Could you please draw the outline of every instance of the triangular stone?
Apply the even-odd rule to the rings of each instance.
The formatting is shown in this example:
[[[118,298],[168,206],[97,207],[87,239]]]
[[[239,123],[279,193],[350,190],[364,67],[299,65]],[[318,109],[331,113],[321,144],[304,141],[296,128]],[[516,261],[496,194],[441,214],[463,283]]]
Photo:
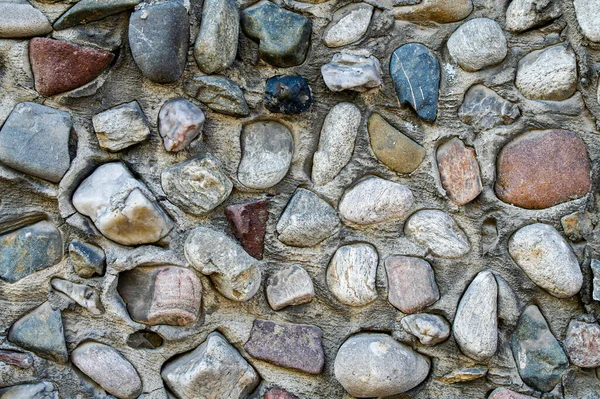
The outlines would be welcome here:
[[[246,252],[257,259],[262,259],[264,250],[264,239],[266,231],[266,224],[269,216],[268,209],[269,202],[266,198],[248,203],[231,205],[226,207],[224,211],[227,218],[231,224],[235,235],[241,243]]]

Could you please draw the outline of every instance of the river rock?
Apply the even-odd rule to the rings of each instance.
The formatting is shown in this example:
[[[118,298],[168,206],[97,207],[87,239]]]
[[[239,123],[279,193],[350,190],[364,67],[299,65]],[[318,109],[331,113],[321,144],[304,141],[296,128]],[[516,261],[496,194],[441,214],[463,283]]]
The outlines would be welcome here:
[[[18,385],[0,389],[0,398],[5,399],[60,399],[59,392],[54,383],[46,381],[41,382]]]
[[[462,104],[458,112],[459,117],[463,123],[473,126],[476,130],[487,130],[504,125],[509,125],[516,121],[520,115],[520,111],[518,106],[506,100],[490,89],[482,85],[473,85],[466,93]]]
[[[415,387],[425,380],[429,372],[430,364],[428,359],[405,345],[398,342],[386,334],[372,333],[361,333],[351,337],[342,344],[336,356],[334,364],[334,371],[335,377],[349,394],[357,398],[384,397],[395,395],[405,392]]]
[[[298,76],[287,75],[271,77],[267,80],[264,99],[265,108],[274,113],[293,114],[298,114],[307,111],[310,107],[312,103],[312,97],[309,85],[305,78]]]
[[[401,1],[400,6],[393,9],[394,18],[402,20],[408,20],[418,22],[422,22],[431,21],[439,23],[447,23],[456,22],[464,19],[472,13],[473,9],[473,5],[472,0],[408,0],[409,6],[403,6]]]
[[[230,205],[225,208],[224,212],[232,227],[235,236],[240,241],[246,252],[257,259],[262,259],[264,250],[264,241],[269,214],[268,210],[269,202],[268,198],[247,203]]]
[[[596,42],[600,42],[600,23],[598,20],[598,16],[600,12],[600,4],[594,1],[588,0],[574,0],[574,6],[578,23],[584,35],[591,41]]]
[[[78,369],[94,381],[110,394],[120,399],[136,399],[142,392],[142,382],[137,372],[131,363],[120,353],[111,347],[100,343],[87,341],[81,344],[71,352],[71,360]]]
[[[560,298],[566,298],[576,295],[582,287],[583,277],[577,258],[569,245],[553,226],[537,223],[520,228],[510,239],[508,245],[509,254],[515,262],[535,284],[544,289],[554,296]]]
[[[149,4],[131,14],[128,33],[131,52],[135,62],[144,76],[157,83],[168,83],[177,81],[184,71],[187,59],[189,36],[189,16],[182,0],[173,0],[164,2]]]
[[[596,259],[592,259],[590,266],[593,274],[592,289],[592,298],[596,301],[600,301],[600,260]]]
[[[31,368],[34,364],[34,359],[32,355],[28,353],[18,351],[8,350],[0,350],[0,363],[11,365],[23,369],[27,369]]]
[[[334,14],[332,21],[326,29],[323,39],[326,46],[334,48],[344,46],[356,42],[362,38],[368,30],[374,10],[373,6],[363,3],[355,3],[338,9]]]
[[[106,264],[106,257],[102,248],[89,244],[78,241],[72,241],[69,246],[69,256],[75,271],[81,278],[90,278],[96,275],[100,276],[104,275]]]
[[[155,202],[152,195],[143,183],[135,179],[121,162],[112,162],[100,166],[78,186],[72,198],[74,207],[82,214],[90,217],[98,230],[108,238],[122,245],[135,245],[153,243],[166,236],[173,227],[173,223],[160,207]]]
[[[255,295],[261,285],[261,275],[260,262],[250,256],[232,239],[221,232],[204,227],[197,227],[188,234],[185,244],[185,256],[194,268],[203,274],[208,275],[218,291],[224,296],[234,301],[247,301]]]
[[[92,120],[95,132],[98,138],[101,147],[109,151],[116,152],[146,140],[150,135],[150,130],[143,112],[136,100],[131,102],[114,107],[95,115]]]
[[[196,138],[202,139],[201,134],[205,119],[204,113],[197,106],[186,100],[180,98],[176,98],[168,101],[162,106],[158,116],[158,127],[159,133],[163,140],[166,151],[178,152],[184,149]]]
[[[520,394],[509,390],[504,388],[498,388],[491,392],[490,396],[488,396],[488,399],[535,399],[534,397]]]
[[[35,103],[25,102],[17,104],[0,130],[0,159],[2,163],[21,172],[56,183],[60,181],[69,168],[71,160],[69,150],[69,140],[72,127],[72,120],[69,113]]]
[[[454,138],[438,147],[436,155],[441,184],[451,201],[460,206],[465,205],[475,199],[483,191],[483,184],[481,179],[480,170],[475,149],[471,147],[466,147],[462,141],[458,138]]]
[[[96,289],[86,285],[78,284],[59,278],[53,278],[51,281],[52,288],[66,295],[79,305],[88,310],[91,314],[98,315],[104,313],[104,308],[100,299],[100,293]]]
[[[285,266],[275,272],[268,278],[266,288],[266,293],[269,304],[273,310],[280,310],[288,306],[304,304],[310,302],[315,296],[313,283],[307,271],[299,266],[294,265],[290,266]]]
[[[330,63],[326,64],[321,67],[321,72],[326,86],[332,91],[337,92],[346,90],[350,90],[358,92],[364,92],[382,86],[383,82],[381,76],[381,67],[379,61],[373,56],[365,57],[347,53],[339,53],[334,55]]]
[[[319,141],[318,148],[313,157],[312,179],[314,184],[318,186],[324,185],[332,181],[348,163],[351,159],[358,131],[362,118],[360,110],[354,104],[343,102],[332,107],[326,117],[322,127]]]
[[[199,32],[196,41],[194,49],[194,55],[200,69],[207,74],[211,74],[223,71],[233,64],[237,53],[239,30],[239,15],[235,0],[206,0],[203,4],[202,18]]]
[[[600,367],[600,326],[596,323],[590,323],[573,320],[569,323],[564,343],[564,347],[571,363],[578,367],[585,368],[593,368]]]
[[[450,334],[450,329],[447,321],[442,316],[431,314],[414,314],[402,318],[401,322],[402,328],[419,339],[420,343],[427,346],[433,346],[446,340]]]
[[[508,7],[506,14],[506,29],[511,32],[519,33],[534,28],[542,26],[550,22],[559,17],[562,13],[560,1],[554,0],[513,0]]]
[[[416,313],[433,304],[440,299],[440,294],[431,265],[427,261],[417,258],[402,256],[390,256],[385,261],[385,266],[388,284],[388,301],[395,307],[404,313]]]
[[[332,295],[340,302],[349,306],[363,306],[369,304],[377,298],[376,280],[378,261],[378,255],[376,250],[372,245],[364,243],[358,243],[341,246],[337,249],[330,262],[327,271],[327,285]]]
[[[419,117],[427,121],[431,122],[435,121],[437,114],[437,107],[440,79],[440,67],[439,62],[433,52],[422,44],[414,43],[409,43],[398,48],[393,52],[390,63],[390,72],[398,99],[401,105],[408,104],[416,111]]]
[[[487,67],[495,65],[503,61],[508,52],[507,42],[501,27],[498,23],[488,18],[476,18],[468,21],[463,24],[452,34],[448,40],[447,45],[450,55],[460,66],[464,70],[471,72],[477,71]]]
[[[205,76],[195,75],[185,83],[184,89],[187,94],[201,102],[214,111],[228,115],[237,116],[247,116],[250,112],[242,91],[237,83],[227,78],[219,76]]]
[[[131,334],[127,338],[127,345],[135,349],[155,349],[161,347],[163,343],[163,338],[159,334],[149,331],[143,331],[137,331]]]
[[[70,28],[79,25],[97,21],[133,8],[143,0],[105,0],[101,1],[93,0],[81,0],[67,10],[53,25],[55,30],[60,30]]]
[[[452,259],[461,257],[467,254],[470,250],[470,244],[466,235],[463,231],[448,214],[438,210],[422,210],[413,214],[406,223],[404,230],[407,237],[412,240],[425,247],[435,256]]]
[[[453,334],[456,341],[463,353],[477,361],[483,361],[493,356],[496,352],[498,344],[498,286],[494,275],[487,270],[479,273],[471,283],[463,295],[458,305],[453,326]]]
[[[5,1],[0,3],[0,38],[9,38],[13,39],[20,38],[27,38],[35,36],[44,36],[52,31],[52,27],[47,18],[43,13],[26,1],[22,2],[12,1]]]

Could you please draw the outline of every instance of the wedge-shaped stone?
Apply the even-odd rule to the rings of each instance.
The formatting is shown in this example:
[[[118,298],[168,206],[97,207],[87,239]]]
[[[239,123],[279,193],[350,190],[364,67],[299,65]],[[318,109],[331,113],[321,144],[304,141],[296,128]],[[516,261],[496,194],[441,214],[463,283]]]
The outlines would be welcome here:
[[[70,281],[58,278],[53,278],[51,281],[52,288],[66,295],[79,305],[88,310],[91,314],[98,315],[104,313],[104,309],[100,299],[100,293],[94,288],[87,286],[88,285],[77,284]]]
[[[231,205],[226,207],[224,212],[232,227],[236,238],[240,241],[246,252],[257,259],[262,259],[264,250],[264,241],[269,214],[268,210],[269,202],[268,198],[247,203]]]
[[[131,9],[143,0],[81,0],[69,9],[55,22],[53,26],[55,30],[60,30],[103,19],[109,16],[117,14]]]
[[[378,262],[378,255],[376,250],[372,245],[364,243],[358,243],[341,246],[337,249],[329,264],[327,271],[327,283],[330,291],[334,297],[342,303],[349,306],[364,306],[376,299],[377,295],[376,286],[376,278]]]
[[[385,266],[388,283],[388,301],[394,306],[404,313],[414,313],[422,310],[438,301],[440,297],[439,291],[431,265],[427,261],[417,258],[402,256],[393,256],[385,259]]]
[[[543,1],[535,0],[513,0],[508,7],[506,13],[506,29],[511,32],[521,32],[542,26],[552,21],[562,15],[561,4],[560,0],[547,0]]]
[[[310,276],[306,270],[299,266],[294,265],[284,267],[272,274],[267,281],[266,285],[266,293],[269,304],[273,310],[280,310],[288,306],[304,304],[310,302],[314,297],[314,287]]]
[[[439,210],[422,210],[413,214],[407,221],[404,228],[405,233],[408,238],[427,248],[433,255],[445,258],[459,258],[467,254],[470,250],[470,243],[466,235],[463,231],[449,215]]]
[[[326,86],[332,91],[337,92],[347,90],[359,92],[363,92],[380,87],[383,83],[381,76],[381,66],[379,60],[373,56],[365,57],[347,53],[340,53],[333,56],[331,62],[322,66],[321,71]]]
[[[218,76],[201,76],[197,75],[188,80],[184,87],[185,92],[207,106],[214,111],[225,114],[235,116],[247,116],[249,113],[249,109],[242,91],[236,82],[224,77]]]
[[[100,146],[107,150],[115,152],[144,141],[150,136],[150,132],[145,115],[137,101],[133,101],[112,108],[95,115],[92,120],[95,132],[98,138]]]
[[[414,5],[395,7],[393,13],[396,19],[414,21],[418,22],[431,21],[439,23],[448,23],[460,21],[470,15],[473,10],[473,5],[472,0],[416,0],[409,3]]]
[[[476,152],[474,148],[465,146],[463,142],[458,138],[454,138],[439,147],[436,156],[441,183],[451,201],[460,206],[468,203],[475,199],[481,192],[483,188]]]
[[[90,278],[96,275],[100,276],[104,275],[106,264],[106,256],[102,248],[89,244],[78,241],[72,241],[69,246],[69,255],[75,271],[80,277],[86,278]]]
[[[46,35],[52,31],[52,27],[46,17],[41,11],[34,7],[27,1],[4,1],[0,3],[0,38],[10,38],[12,39]]]

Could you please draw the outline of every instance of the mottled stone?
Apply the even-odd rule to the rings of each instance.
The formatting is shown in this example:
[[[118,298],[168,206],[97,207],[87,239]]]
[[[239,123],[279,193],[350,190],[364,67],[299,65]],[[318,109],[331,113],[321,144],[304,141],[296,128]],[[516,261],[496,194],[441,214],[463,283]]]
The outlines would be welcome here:
[[[168,200],[188,213],[195,215],[203,215],[211,211],[221,204],[230,194],[234,186],[222,170],[220,161],[214,156],[208,154],[203,157],[196,157],[170,166],[164,169],[161,174],[161,183]]]
[[[384,334],[368,333],[361,333],[351,337],[342,344],[336,356],[334,366],[334,373],[335,377],[349,394],[357,398],[384,397],[395,395],[409,390],[415,387],[425,380],[429,372],[430,364],[428,359],[405,345]]]
[[[203,9],[200,28],[196,41],[194,49],[194,55],[200,69],[207,74],[211,74],[223,71],[233,64],[237,53],[239,30],[239,15],[235,0],[206,0],[203,4]]]
[[[600,326],[596,323],[589,323],[573,320],[569,323],[564,344],[564,348],[572,364],[579,367],[586,368],[593,368],[600,367]]]
[[[495,186],[495,192],[500,200],[526,209],[543,209],[584,196],[590,189],[591,185],[590,172],[591,168],[586,146],[582,140],[573,132],[561,130],[546,130],[544,131],[531,131],[519,136],[509,143],[500,151],[497,162],[497,180]]]
[[[355,3],[338,9],[334,14],[332,21],[328,26],[323,36],[323,40],[326,46],[334,48],[344,46],[359,41],[365,34],[369,27],[374,10],[373,6],[363,3]]]
[[[210,277],[217,290],[225,297],[235,301],[247,301],[255,295],[261,285],[261,275],[260,262],[250,256],[232,239],[221,232],[204,227],[198,227],[189,234],[185,243],[185,256],[195,269]]]
[[[561,219],[561,225],[567,238],[573,242],[579,242],[583,240],[587,237],[593,234],[594,226],[590,213],[583,211],[579,211],[563,216]]]
[[[266,283],[266,293],[269,304],[273,310],[280,310],[288,306],[304,304],[310,302],[315,296],[313,283],[307,271],[299,266],[294,265],[290,266],[285,266],[273,273],[268,279]]]
[[[60,30],[54,30],[51,34],[52,39],[62,40],[85,46],[96,47],[118,54],[120,49],[126,39],[126,31],[129,19],[129,14],[125,13],[120,13],[95,21]],[[105,83],[107,76],[105,75],[91,84],[68,95],[69,98],[79,98],[96,93],[101,86]],[[105,3],[94,0],[94,3],[99,5]],[[128,96],[124,100],[132,100]],[[79,1],[78,5],[85,2]]]
[[[463,24],[452,34],[448,40],[447,45],[450,55],[460,66],[464,70],[472,72],[480,70],[484,68],[498,64],[504,60],[508,52],[507,42],[501,27],[498,23],[488,18],[476,18],[468,21]]]
[[[410,239],[427,248],[434,256],[438,256],[444,258],[459,258],[467,254],[470,250],[470,244],[466,235],[463,231],[449,215],[439,210],[422,210],[413,214],[406,223],[404,229],[406,236]]]
[[[182,399],[207,398],[247,398],[260,382],[260,377],[253,368],[225,338],[219,332],[212,332],[201,345],[192,351],[175,357],[167,361],[162,370],[161,375],[166,384],[177,397]]]
[[[195,75],[185,83],[184,89],[186,93],[201,102],[214,111],[228,115],[237,116],[247,116],[249,113],[249,109],[242,91],[236,82],[224,77],[218,76],[205,76]]]
[[[136,100],[131,102],[114,107],[95,115],[92,120],[95,132],[101,147],[109,151],[116,152],[146,140],[150,135],[150,131],[144,113]]]
[[[0,363],[11,365],[23,369],[27,369],[32,367],[34,363],[33,356],[27,353],[17,351],[9,350],[0,350]]]
[[[491,392],[490,396],[488,396],[488,399],[535,399],[534,397],[520,394],[509,390],[504,388],[498,388]]]
[[[160,135],[163,139],[165,150],[175,152],[185,149],[195,138],[202,138],[201,134],[205,119],[204,113],[197,107],[189,101],[180,98],[176,98],[168,101],[162,106],[158,116],[158,128]]]
[[[506,14],[506,29],[511,32],[519,33],[530,29],[539,27],[548,23],[559,17],[562,13],[560,1],[556,0],[513,0],[508,7]]]
[[[372,245],[364,243],[358,243],[341,246],[337,249],[330,262],[327,271],[327,284],[330,292],[337,300],[346,305],[351,306],[363,306],[369,304],[377,298],[376,283],[376,278],[378,262],[378,255],[376,249]]]
[[[381,76],[381,67],[378,59],[373,56],[365,57],[347,53],[338,53],[333,56],[331,62],[322,66],[321,71],[326,86],[332,91],[337,92],[347,90],[359,92],[364,92],[382,86],[383,82]]]
[[[5,2],[0,2],[0,38],[9,38],[13,39],[20,38],[27,38],[35,36],[44,36],[52,31],[52,27],[44,14],[39,10],[26,1],[22,2],[12,1]]]
[[[460,21],[470,15],[473,10],[473,5],[472,0],[425,0],[419,1],[409,0],[409,4],[415,4],[409,6],[395,7],[393,12],[396,19],[414,21],[418,22],[433,21],[439,23],[448,23]],[[402,0],[400,0],[402,6]]]
[[[474,148],[465,146],[463,142],[458,138],[454,138],[438,147],[436,155],[441,184],[451,201],[460,206],[468,203],[475,199],[483,190],[483,186],[476,152]]]
[[[577,257],[567,242],[554,227],[546,224],[538,223],[523,227],[513,234],[508,243],[508,252],[515,262],[534,283],[556,297],[561,298],[566,298],[576,295],[582,287],[583,278]]]
[[[158,334],[151,331],[137,331],[133,333],[128,336],[126,341],[128,346],[137,349],[155,349],[161,347],[163,343],[163,338]]]
[[[323,335],[321,329],[315,326],[267,321],[255,319],[249,338],[244,347],[250,356],[278,366],[302,371],[311,374],[320,374],[323,369],[325,358],[321,340]]]
[[[450,334],[450,328],[447,321],[442,316],[431,314],[414,314],[402,318],[401,322],[402,328],[419,339],[420,343],[427,346],[433,346],[446,340]]]
[[[64,294],[94,315],[99,315],[105,312],[100,299],[100,293],[96,289],[86,285],[78,284],[59,278],[53,278],[51,281],[52,288]]]
[[[269,204],[269,199],[263,199],[248,203],[231,205],[227,206],[224,210],[225,215],[229,221],[232,227],[235,236],[240,241],[246,252],[257,259],[262,259],[264,250],[264,240],[266,232],[266,226],[269,216],[268,208]]]
[[[506,100],[490,89],[482,85],[473,85],[466,93],[462,104],[458,112],[458,116],[464,124],[468,124],[479,130],[488,130],[500,126],[513,124],[520,116],[520,111],[518,106]]]
[[[72,241],[69,246],[69,255],[75,271],[80,277],[86,278],[90,278],[96,275],[100,276],[104,275],[106,264],[106,257],[104,251],[99,247],[77,241]]]
[[[597,1],[591,0],[574,0],[573,3],[575,10],[578,23],[584,35],[591,41],[596,42],[600,42],[600,22],[597,17],[600,13],[600,5]]]
[[[282,389],[278,388],[273,388],[268,391],[264,394],[264,399],[298,399],[298,397]]]
[[[287,173],[291,164],[294,147],[293,137],[289,129],[280,123],[273,121],[257,121],[244,126],[240,138],[242,150],[242,156],[238,169],[238,179],[245,187],[256,189],[264,189],[272,187],[281,181]]]
[[[303,64],[309,47],[312,30],[312,21],[303,16],[287,10],[266,0],[264,0],[246,9],[242,12],[241,22],[244,33],[251,38],[259,42],[259,54],[262,59],[271,64],[278,67],[289,67]]]
[[[312,103],[312,96],[310,87],[306,79],[300,76],[286,75],[281,75],[269,78],[266,83],[264,99],[265,108],[274,113],[293,114],[298,114],[307,111],[310,107]]]
[[[72,126],[70,113],[34,103],[25,102],[17,104],[0,130],[0,161],[4,164],[21,172],[53,182],[58,183],[70,167],[69,139]]]
[[[535,389],[544,392],[552,391],[569,365],[568,359],[560,345],[550,330],[546,321],[537,306],[531,305],[525,309],[520,318],[517,328],[512,337],[512,350],[520,377],[526,384]]]
[[[408,314],[418,312],[440,300],[440,295],[433,270],[428,262],[422,259],[404,256],[390,256],[385,261],[385,266],[388,284],[388,301],[394,306],[403,312]]]
[[[488,372],[488,369],[484,367],[475,367],[471,368],[467,368],[455,370],[437,379],[442,382],[447,384],[451,384],[467,382],[482,378],[486,376]]]
[[[60,399],[59,392],[54,383],[46,381],[41,382],[18,385],[0,389],[0,398],[5,399]]]
[[[592,296],[595,301],[600,301],[600,260],[596,259],[592,259],[590,266],[593,273],[592,292]]]
[[[120,353],[110,346],[95,342],[84,342],[74,349],[71,355],[71,360],[78,369],[94,381],[109,393],[119,399],[136,399],[142,392],[142,382],[137,372],[131,363]]]
[[[409,104],[414,109],[420,118],[430,122],[435,121],[437,114],[437,107],[440,79],[440,67],[439,62],[433,52],[422,44],[414,43],[410,43],[397,48],[392,55],[390,63],[390,73],[400,105]]]
[[[60,30],[100,20],[105,18],[131,9],[143,0],[81,0],[66,11],[53,25],[54,29]]]

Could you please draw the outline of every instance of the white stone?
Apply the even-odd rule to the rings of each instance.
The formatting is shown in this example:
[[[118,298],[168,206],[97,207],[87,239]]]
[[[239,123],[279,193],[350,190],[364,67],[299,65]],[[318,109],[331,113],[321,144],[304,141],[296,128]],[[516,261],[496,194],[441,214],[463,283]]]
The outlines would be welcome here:
[[[433,255],[445,258],[459,258],[467,254],[470,250],[470,244],[466,235],[463,231],[449,215],[439,210],[422,210],[413,214],[406,223],[404,229],[407,237],[426,247]]]
[[[379,87],[383,84],[381,76],[381,67],[379,61],[374,56],[364,57],[347,53],[340,53],[333,56],[331,62],[322,66],[321,70],[325,83],[329,89],[335,92],[350,90],[360,92],[364,92]]]
[[[450,54],[465,71],[476,71],[502,62],[506,56],[508,51],[507,42],[501,27],[493,20],[486,18],[476,18],[464,23],[450,36],[447,43],[448,49]]]
[[[46,17],[41,11],[34,7],[27,1],[4,1],[0,3],[0,38],[27,38],[35,36],[43,36],[53,31],[52,27]]]
[[[96,289],[86,285],[78,284],[59,278],[53,278],[51,281],[51,286],[56,290],[63,293],[76,302],[76,303],[90,311],[91,314],[98,315],[104,313],[104,309],[101,302],[99,293]]]
[[[431,314],[414,314],[402,318],[401,322],[402,328],[419,339],[420,343],[427,346],[433,346],[447,339],[450,334],[450,328],[447,321],[442,316]]]
[[[147,139],[150,134],[150,130],[147,124],[145,116],[137,101],[133,101],[107,110],[95,115],[92,120],[95,132],[98,138],[100,146],[104,149],[115,152],[136,144]]]
[[[600,21],[599,17],[600,13],[600,3],[596,0],[574,0],[573,4],[575,8],[577,20],[582,31],[588,39],[594,42],[600,42]]]
[[[328,47],[341,47],[355,42],[361,39],[368,30],[374,9],[372,5],[361,3],[349,5],[341,8],[335,12],[333,19],[325,32],[323,40]]]
[[[376,250],[372,245],[364,243],[358,243],[341,246],[336,251],[329,264],[327,271],[327,284],[331,293],[337,300],[346,305],[351,306],[363,306],[368,304],[377,298],[376,283],[376,278],[378,262],[378,255]]]
[[[299,266],[294,265],[284,267],[271,275],[268,279],[266,285],[266,293],[269,304],[274,310],[280,310],[288,306],[304,304],[310,302],[314,297],[314,288],[313,283],[307,271],[303,268]]]
[[[522,32],[548,23],[559,17],[562,13],[560,4],[560,0],[513,0],[508,7],[506,14],[506,30],[513,32]]]

